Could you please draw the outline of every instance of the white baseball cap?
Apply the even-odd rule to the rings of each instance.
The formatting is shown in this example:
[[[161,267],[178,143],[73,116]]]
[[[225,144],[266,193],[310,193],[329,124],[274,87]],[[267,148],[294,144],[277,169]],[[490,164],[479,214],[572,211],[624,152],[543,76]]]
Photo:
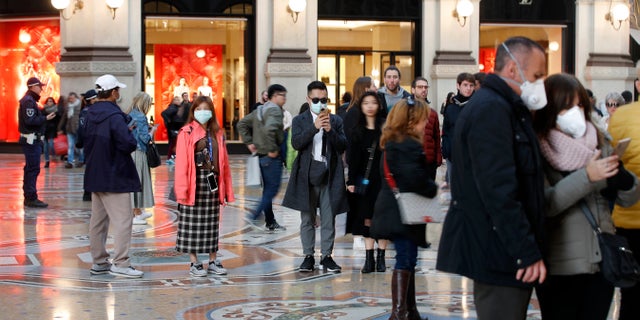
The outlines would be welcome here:
[[[110,74],[106,74],[106,75],[101,76],[97,79],[95,83],[96,85],[96,91],[100,92],[101,91],[105,91],[110,90],[116,88],[126,88],[125,84],[119,82],[114,76]]]

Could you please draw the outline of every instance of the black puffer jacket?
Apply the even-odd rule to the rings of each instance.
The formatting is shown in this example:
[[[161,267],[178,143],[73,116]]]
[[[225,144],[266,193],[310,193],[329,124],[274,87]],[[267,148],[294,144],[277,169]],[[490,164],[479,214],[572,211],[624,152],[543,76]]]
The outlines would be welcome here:
[[[437,186],[434,181],[429,178],[428,167],[422,145],[419,141],[409,138],[400,142],[388,141],[385,145],[385,150],[383,155],[386,159],[389,170],[395,180],[400,192],[415,192],[431,198],[437,194]],[[426,247],[425,228],[426,224],[412,225],[406,225],[402,224],[398,205],[394,195],[385,178],[384,169],[384,161],[380,163],[380,173],[384,180],[376,202],[370,231],[373,238],[380,239],[393,239],[399,236],[409,237],[419,246]]]

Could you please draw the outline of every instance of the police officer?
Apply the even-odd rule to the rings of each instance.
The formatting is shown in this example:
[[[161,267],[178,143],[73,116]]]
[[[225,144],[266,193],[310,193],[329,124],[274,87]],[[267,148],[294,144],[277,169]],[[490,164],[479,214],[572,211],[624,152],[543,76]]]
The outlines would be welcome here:
[[[36,187],[37,178],[40,172],[40,156],[42,152],[45,126],[46,120],[51,120],[56,116],[56,112],[45,116],[38,107],[38,103],[43,84],[39,79],[33,77],[28,79],[27,83],[28,91],[20,101],[19,112],[19,124],[20,138],[19,142],[22,146],[25,157],[24,176],[23,181],[24,203],[24,207],[46,208],[48,204],[38,199]]]

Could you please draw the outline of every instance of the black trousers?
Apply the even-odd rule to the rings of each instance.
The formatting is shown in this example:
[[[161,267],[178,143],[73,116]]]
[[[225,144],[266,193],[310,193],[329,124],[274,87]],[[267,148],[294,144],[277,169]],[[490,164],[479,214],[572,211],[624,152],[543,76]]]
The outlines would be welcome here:
[[[608,315],[614,292],[614,287],[605,280],[601,273],[594,274],[564,275],[549,275],[543,284],[536,287],[536,294],[539,300],[542,318],[546,320],[606,320]]]
[[[528,306],[533,288],[521,288],[491,285],[474,281],[474,299],[477,315],[479,320],[526,320]]]
[[[634,287],[621,289],[621,303],[619,320],[635,320],[640,319],[640,283],[637,283]],[[640,261],[640,229],[628,229],[618,228],[616,233],[625,237],[626,237],[637,261]]]

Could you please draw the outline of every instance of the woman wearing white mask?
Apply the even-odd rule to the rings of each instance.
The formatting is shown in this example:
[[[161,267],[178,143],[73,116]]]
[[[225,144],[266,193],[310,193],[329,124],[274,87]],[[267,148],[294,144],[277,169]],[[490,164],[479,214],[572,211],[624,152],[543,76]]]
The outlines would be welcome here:
[[[181,128],[177,139],[175,169],[175,191],[179,209],[178,228],[176,243],[176,250],[180,252],[189,253],[191,263],[190,268],[190,275],[198,277],[203,277],[210,273],[220,275],[225,275],[227,271],[217,259],[219,232],[220,207],[234,200],[228,157],[224,136],[224,130],[220,127],[215,115],[213,102],[209,97],[198,96],[190,108],[187,124]],[[198,253],[208,254],[208,267],[206,270],[197,257]]]
[[[622,166],[609,143],[592,123],[590,117],[588,96],[585,89],[573,75],[557,74],[547,78],[544,83],[548,102],[544,109],[536,111],[534,118],[534,128],[540,139],[541,152],[545,160],[546,198],[547,205],[546,220],[547,245],[544,259],[549,271],[548,279],[536,289],[543,319],[607,319],[615,287],[604,279],[599,268],[601,254],[596,236],[584,213],[590,210],[604,232],[615,233],[608,204],[608,198],[623,206],[633,205],[640,196],[636,177]],[[589,210],[583,209],[585,203]]]

